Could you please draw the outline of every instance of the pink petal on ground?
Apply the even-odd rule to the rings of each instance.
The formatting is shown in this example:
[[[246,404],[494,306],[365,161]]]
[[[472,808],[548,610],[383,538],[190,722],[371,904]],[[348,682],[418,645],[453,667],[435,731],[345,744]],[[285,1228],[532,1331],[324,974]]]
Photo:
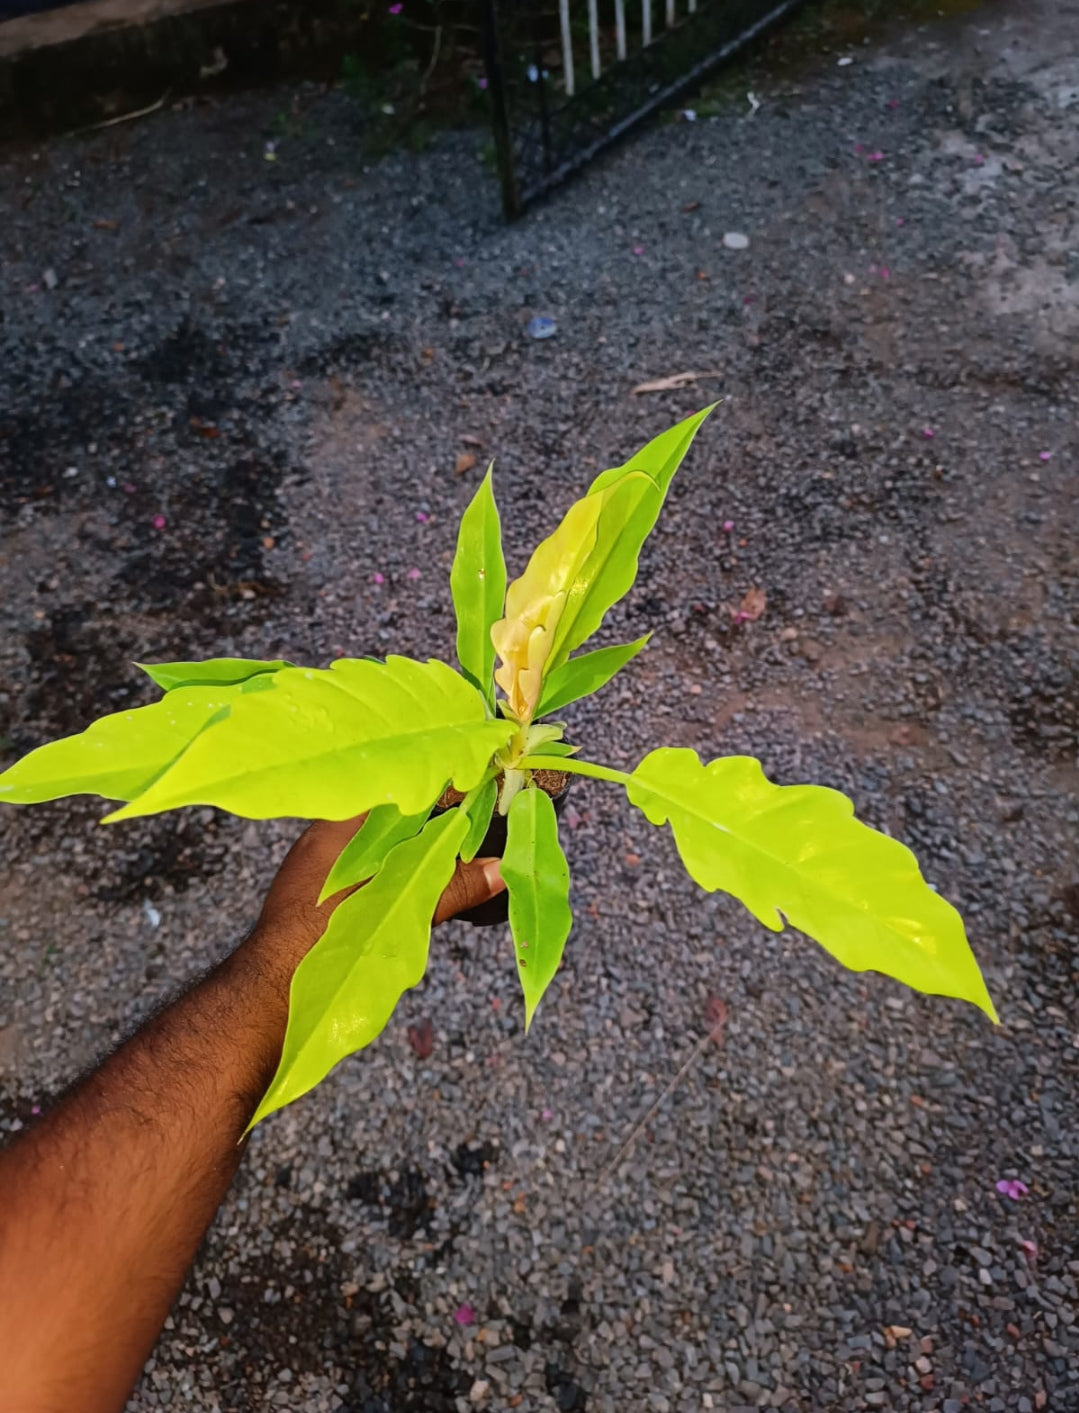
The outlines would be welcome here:
[[[929,426],[923,428],[923,436],[931,440],[935,435],[935,430]]]
[[[159,514],[154,517],[152,522],[153,526],[156,530],[161,530],[165,528],[166,524],[166,518],[162,515]]]
[[[731,533],[735,527],[735,521],[728,519],[722,523],[722,531],[725,533]]]
[[[414,567],[408,570],[407,577],[409,580],[414,581],[419,580],[421,576],[421,572],[418,568]]]
[[[546,1107],[542,1112],[542,1119],[545,1121],[551,1121],[554,1117],[554,1111]]]
[[[895,224],[900,227],[905,225],[905,218],[901,217],[895,217]]]
[[[643,245],[635,245],[633,248],[633,254],[638,257],[644,253],[644,249]]]
[[[1051,459],[1052,454],[1051,451],[1046,450],[1039,453],[1039,461],[1046,462]]]
[[[377,571],[372,574],[371,579],[376,586],[380,586],[385,582],[384,575],[380,572]]]
[[[886,266],[880,266],[880,275],[882,279],[889,280],[891,275],[890,268]]]
[[[392,15],[398,15],[402,13],[403,9],[403,3],[393,3],[388,8],[388,13]]]
[[[130,483],[124,483],[122,488],[125,493],[130,494],[134,494],[136,489],[135,485]]]
[[[972,158],[974,164],[979,166],[984,164],[986,160],[985,156],[979,153],[974,155],[973,160]]]
[[[466,1302],[461,1304],[454,1313],[454,1319],[457,1324],[464,1326],[469,1326],[475,1323],[476,1313],[473,1307]]]
[[[884,153],[878,150],[868,154],[867,160],[870,162],[878,162],[884,160]]]
[[[1020,1249],[1024,1252],[1029,1264],[1033,1266],[1037,1260],[1039,1252],[1038,1244],[1035,1241],[1027,1239],[1019,1242]]]
[[[417,511],[415,517],[417,523],[422,524],[427,523],[429,519],[428,514],[422,511]]]
[[[30,1111],[32,1116],[36,1116],[40,1115],[41,1111],[40,1106],[35,1104],[31,1106],[31,1110]]]
[[[994,1185],[997,1192],[1013,1201],[1017,1201],[1029,1193],[1029,1187],[1020,1179],[1001,1179]]]

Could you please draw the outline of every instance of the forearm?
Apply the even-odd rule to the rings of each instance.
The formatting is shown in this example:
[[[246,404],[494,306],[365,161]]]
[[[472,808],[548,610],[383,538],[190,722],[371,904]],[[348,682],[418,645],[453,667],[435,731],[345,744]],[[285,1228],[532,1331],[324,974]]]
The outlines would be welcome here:
[[[286,1025],[289,978],[309,941],[262,929],[202,982],[133,1037],[32,1131],[0,1158],[0,1405],[8,1413],[110,1413],[121,1408],[147,1357],[202,1238],[236,1171],[242,1151],[239,1140],[276,1066]]]

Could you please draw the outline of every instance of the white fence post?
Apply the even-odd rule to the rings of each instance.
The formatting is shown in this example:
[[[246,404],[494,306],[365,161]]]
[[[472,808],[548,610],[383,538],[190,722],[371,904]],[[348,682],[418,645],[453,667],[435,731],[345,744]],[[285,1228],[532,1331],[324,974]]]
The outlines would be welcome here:
[[[616,34],[616,46],[618,59],[625,59],[627,55],[626,26],[624,4],[624,0],[614,0],[615,6]]]
[[[573,96],[575,90],[574,73],[574,66],[569,15],[569,0],[559,0],[559,12],[563,58],[563,75],[565,92],[567,96]]]
[[[590,45],[591,69],[593,79],[599,79],[600,73],[599,24],[597,6],[597,0],[588,0]]]

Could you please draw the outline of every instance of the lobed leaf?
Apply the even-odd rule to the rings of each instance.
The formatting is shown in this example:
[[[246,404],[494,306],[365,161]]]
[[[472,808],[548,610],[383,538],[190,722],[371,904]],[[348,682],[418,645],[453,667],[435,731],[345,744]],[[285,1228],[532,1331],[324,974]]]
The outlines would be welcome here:
[[[506,571],[501,542],[500,520],[493,493],[492,470],[490,466],[461,520],[450,581],[457,622],[457,653],[464,675],[484,696],[493,713],[495,700],[493,675],[495,651],[491,636],[492,627],[502,614],[506,590]]]
[[[163,691],[168,692],[180,687],[238,685],[263,674],[271,674],[289,665],[285,660],[252,660],[236,658],[218,658],[197,662],[135,663],[137,667],[152,679]]]
[[[440,897],[454,871],[458,851],[467,828],[466,817],[457,809],[430,820],[416,837],[394,846],[371,882],[342,901],[334,910],[324,934],[298,965],[291,984],[288,1022],[279,1067],[248,1128],[315,1087],[341,1059],[369,1044],[382,1032],[402,993],[420,982],[426,970],[432,917]]]
[[[0,776],[0,803],[31,804],[75,794],[95,794],[111,800],[133,800],[176,761],[202,731],[225,716],[242,689],[238,685],[228,686],[177,687],[155,703],[102,717],[80,733],[37,747]]]
[[[559,842],[557,820],[553,803],[547,793],[535,787],[519,791],[510,805],[507,822],[507,840],[501,869],[509,894],[509,917],[519,976],[525,1002],[527,1030],[541,998],[556,973],[572,923],[569,901],[569,869]]]
[[[368,880],[376,873],[393,847],[419,833],[428,817],[429,811],[404,816],[395,805],[379,805],[371,809],[362,825],[335,861],[320,893],[319,904],[343,889],[352,887]]]
[[[686,870],[703,888],[733,893],[768,929],[780,931],[784,918],[818,942],[851,971],[879,970],[920,991],[957,997],[977,1005],[995,1020],[995,1012],[957,911],[924,883],[915,856],[903,845],[854,819],[852,802],[839,792],[815,785],[778,786],[767,780],[758,761],[745,757],[720,758],[704,766],[692,749],[661,748],[648,754],[626,783],[628,796],[654,825],[669,821]]]
[[[546,677],[536,713],[537,718],[559,710],[565,706],[602,688],[618,671],[643,650],[651,637],[650,633],[631,643],[598,649],[564,662]]]
[[[489,720],[483,698],[464,678],[444,664],[392,656],[384,663],[340,658],[328,670],[284,668],[275,675],[273,691],[234,696],[229,714],[196,739],[188,750],[136,800],[108,817],[112,821],[194,804],[211,804],[248,818],[282,817],[345,819],[381,804],[395,803],[405,815],[429,809],[449,780],[465,793],[480,781],[493,754],[507,743],[515,728],[510,722]]]

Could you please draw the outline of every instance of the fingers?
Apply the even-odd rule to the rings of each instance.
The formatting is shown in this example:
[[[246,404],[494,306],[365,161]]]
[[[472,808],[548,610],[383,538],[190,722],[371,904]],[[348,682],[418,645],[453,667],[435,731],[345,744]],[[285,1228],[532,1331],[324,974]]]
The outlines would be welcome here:
[[[504,891],[505,885],[500,872],[500,860],[496,858],[475,859],[468,864],[458,861],[455,872],[440,899],[433,919],[435,926],[460,913],[485,902]]]

